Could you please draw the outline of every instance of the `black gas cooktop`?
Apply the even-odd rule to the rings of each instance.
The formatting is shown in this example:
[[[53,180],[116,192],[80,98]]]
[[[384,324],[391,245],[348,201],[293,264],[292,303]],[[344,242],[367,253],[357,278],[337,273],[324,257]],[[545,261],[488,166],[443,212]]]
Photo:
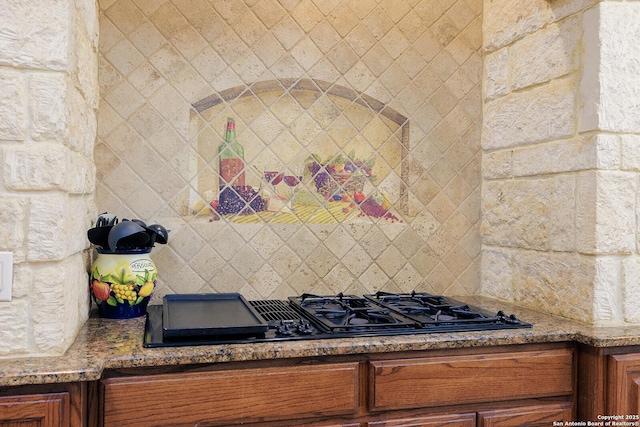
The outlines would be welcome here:
[[[307,294],[288,298],[288,301],[276,300],[245,301],[239,294],[214,294],[202,295],[206,302],[212,296],[217,305],[213,308],[203,307],[202,313],[196,313],[199,306],[187,308],[187,325],[174,328],[168,319],[171,311],[167,310],[168,302],[184,303],[185,299],[181,295],[168,301],[166,296],[164,306],[148,306],[143,347],[159,347],[212,344],[251,343],[278,341],[415,334],[529,328],[533,325],[520,321],[514,314],[508,315],[501,311],[495,313],[446,297],[417,292],[405,293],[378,292],[361,296],[339,294],[330,296]],[[235,306],[226,312],[224,306],[231,301],[238,305],[238,299],[247,305],[246,312],[238,317],[249,318],[241,326],[235,327],[233,314],[239,308]],[[216,313],[225,319],[224,327],[202,328],[189,324],[191,318],[203,317],[212,321],[218,327]],[[187,296],[186,301],[194,301],[194,295]]]

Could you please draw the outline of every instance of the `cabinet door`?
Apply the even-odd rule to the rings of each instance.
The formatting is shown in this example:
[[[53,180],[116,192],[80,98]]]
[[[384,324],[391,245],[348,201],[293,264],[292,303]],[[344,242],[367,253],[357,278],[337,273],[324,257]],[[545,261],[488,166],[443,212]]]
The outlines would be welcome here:
[[[572,402],[559,402],[561,403],[533,405],[504,409],[490,410],[478,412],[478,427],[548,427],[552,425],[554,421],[568,421],[572,420]]]
[[[620,414],[624,415],[640,413],[640,354],[633,354],[611,355],[608,359],[608,367],[607,414]],[[627,421],[638,421],[637,419]]]
[[[414,417],[401,419],[368,422],[366,427],[434,427],[438,426],[455,427],[476,427],[476,418],[474,413],[469,413],[465,414],[449,414]]]
[[[51,393],[47,394],[11,396],[0,397],[0,427],[69,427],[69,422],[68,410],[69,406],[69,398],[68,393]]]

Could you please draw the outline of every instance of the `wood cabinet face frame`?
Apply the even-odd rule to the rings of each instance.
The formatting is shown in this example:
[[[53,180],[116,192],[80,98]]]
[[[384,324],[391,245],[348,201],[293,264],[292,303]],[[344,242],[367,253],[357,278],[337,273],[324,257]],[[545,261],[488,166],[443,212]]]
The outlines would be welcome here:
[[[308,359],[229,363],[207,366],[198,365],[135,370],[110,370],[93,390],[99,407],[90,418],[97,426],[108,427],[114,425],[124,427],[131,411],[118,409],[130,398],[137,396],[148,387],[156,387],[164,381],[159,390],[166,386],[183,399],[198,395],[187,387],[180,392],[180,384],[171,378],[185,378],[200,391],[213,384],[227,391],[216,395],[218,399],[231,400],[218,404],[221,410],[219,419],[211,419],[218,413],[209,411],[203,419],[173,417],[167,425],[175,425],[176,420],[183,419],[184,425],[217,426],[237,424],[252,426],[279,427],[293,425],[320,427],[355,426],[366,427],[433,426],[446,421],[438,418],[446,414],[458,414],[451,420],[450,427],[470,425],[471,421],[465,414],[472,414],[510,409],[517,411],[518,406],[553,405],[563,404],[571,413],[575,413],[575,367],[574,346],[568,343],[437,350],[327,357]],[[463,385],[470,383],[464,377],[474,370],[478,372],[495,364],[508,367],[512,373],[539,369],[544,375],[557,372],[558,378],[549,389],[537,389],[532,392],[517,392],[514,399],[508,399],[508,393],[499,395],[498,402],[492,400],[495,396],[457,401],[432,402],[425,405],[422,401],[396,404],[393,400],[377,405],[375,392],[378,368],[394,370],[394,364],[419,363],[423,361],[432,364],[446,374],[454,373]],[[302,415],[299,409],[291,410],[283,407],[276,410],[277,414],[265,409],[267,404],[256,395],[249,395],[256,403],[255,408],[249,407],[246,418],[232,415],[233,385],[242,384],[260,387],[275,396],[279,389],[303,389],[309,393],[328,386],[321,377],[323,372],[344,385],[337,404],[326,405],[317,397],[310,396],[310,410]],[[311,381],[313,386],[297,386],[288,378],[289,372],[301,375],[306,371],[320,374]],[[272,373],[281,386],[270,387],[266,379]],[[198,406],[187,401],[186,406],[176,402],[176,410],[191,406],[190,410]],[[392,381],[385,384],[389,393],[395,393]],[[201,408],[206,412],[214,400],[208,400]],[[554,363],[559,366],[552,368],[544,365]],[[433,424],[432,415],[438,421]],[[524,369],[517,364],[522,361]],[[154,420],[161,422],[163,417]],[[259,415],[266,410],[266,415]]]

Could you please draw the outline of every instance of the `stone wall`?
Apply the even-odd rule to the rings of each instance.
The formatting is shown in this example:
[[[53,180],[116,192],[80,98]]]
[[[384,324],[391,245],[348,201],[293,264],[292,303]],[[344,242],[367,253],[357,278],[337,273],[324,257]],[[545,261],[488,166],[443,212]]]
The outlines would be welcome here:
[[[638,321],[637,295],[640,283],[635,272],[638,262],[638,174],[637,153],[639,126],[639,39],[638,2],[552,1],[539,0],[530,2],[486,2],[483,28],[485,52],[483,155],[483,225],[483,293],[510,300],[588,323],[606,324]]]
[[[11,302],[0,302],[0,356],[60,354],[69,346],[88,314],[86,259],[86,231],[95,215],[92,193],[95,187],[95,168],[93,162],[93,151],[96,128],[95,112],[99,96],[97,88],[97,17],[95,1],[42,0],[36,3],[10,0],[0,4],[3,35],[0,39],[0,196],[0,251],[14,252],[13,297]]]

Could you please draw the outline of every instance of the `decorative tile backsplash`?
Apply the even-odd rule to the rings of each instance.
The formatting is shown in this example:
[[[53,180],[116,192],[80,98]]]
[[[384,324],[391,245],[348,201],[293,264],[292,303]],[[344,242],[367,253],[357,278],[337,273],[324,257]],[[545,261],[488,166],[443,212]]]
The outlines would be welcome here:
[[[165,224],[171,229],[170,244],[155,249],[152,255],[160,273],[155,300],[170,292],[241,292],[248,298],[279,298],[302,293],[366,293],[381,290],[423,290],[451,295],[479,291],[479,261],[481,81],[481,0],[370,1],[332,1],[176,0],[172,1],[106,0],[100,2],[100,78],[99,139],[95,152],[98,175],[97,201],[99,210]],[[228,118],[233,118],[239,149],[224,143]],[[240,163],[230,176],[222,167]]]

